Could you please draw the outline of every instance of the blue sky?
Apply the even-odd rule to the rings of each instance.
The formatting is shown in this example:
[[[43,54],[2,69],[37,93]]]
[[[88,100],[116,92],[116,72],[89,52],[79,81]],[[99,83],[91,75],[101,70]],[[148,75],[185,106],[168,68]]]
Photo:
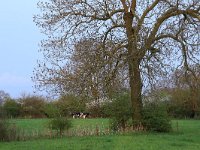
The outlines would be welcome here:
[[[33,21],[33,15],[39,13],[39,9],[37,9],[37,0],[31,0],[33,1],[25,0],[7,0],[1,1],[0,8],[0,90],[4,90],[6,92],[10,94],[10,96],[15,98],[20,97],[22,93],[28,93],[32,94],[33,90],[32,86],[35,84],[31,80],[32,72],[35,66],[36,66],[36,62],[40,55],[38,51],[39,47],[37,46],[42,38],[42,35],[39,30],[36,26]]]

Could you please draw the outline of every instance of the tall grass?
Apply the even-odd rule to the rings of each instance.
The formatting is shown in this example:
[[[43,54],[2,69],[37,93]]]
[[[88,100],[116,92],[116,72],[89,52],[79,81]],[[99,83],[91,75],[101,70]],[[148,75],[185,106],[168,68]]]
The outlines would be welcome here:
[[[33,140],[21,142],[15,142],[5,143],[7,142],[0,143],[0,150],[8,150],[12,149],[17,150],[47,150],[45,149],[52,150],[58,149],[61,150],[103,150],[101,149],[110,150],[168,150],[200,150],[200,120],[176,120],[172,122],[173,132],[169,133],[159,133],[139,132],[122,134],[118,134],[99,136],[94,136],[72,137],[61,138],[47,139]],[[76,121],[86,125],[88,120],[74,120],[76,125]],[[178,126],[176,125],[178,121]],[[76,129],[76,127],[73,128]]]
[[[72,119],[72,126],[73,126],[70,130],[66,131],[63,133],[63,137],[74,137],[81,136],[79,137],[90,136],[97,136],[108,135],[106,136],[112,135],[119,134],[117,135],[126,134],[133,134],[129,132],[124,132],[120,131],[116,133],[113,133],[109,128],[109,120],[107,119]],[[48,129],[48,119],[17,119],[15,120],[10,120],[10,124],[11,122],[16,128],[16,135],[14,140],[31,140],[40,138],[54,138],[54,139],[58,137],[55,131]],[[173,120],[172,123],[173,131],[169,133],[169,135],[173,135],[173,133],[177,137],[184,135],[187,135],[199,138],[200,136],[200,121],[196,120]],[[166,134],[160,134],[150,133],[153,135],[168,135]],[[140,133],[139,131],[140,134],[149,135],[149,133]]]
[[[56,131],[49,129],[49,119],[12,119],[8,122],[15,127],[16,136],[11,138],[13,139],[11,140],[28,140],[42,138],[53,138],[58,137],[58,135]],[[63,136],[65,137],[68,136],[80,136],[99,135],[104,135],[109,133],[109,128],[108,119],[72,119],[72,127],[70,130],[63,132]]]

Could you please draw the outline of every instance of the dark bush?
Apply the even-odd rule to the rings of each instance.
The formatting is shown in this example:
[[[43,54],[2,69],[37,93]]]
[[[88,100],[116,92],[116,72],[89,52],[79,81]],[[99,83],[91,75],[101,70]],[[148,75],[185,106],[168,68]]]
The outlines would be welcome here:
[[[129,125],[128,122],[130,119],[132,115],[132,110],[131,106],[130,95],[126,92],[118,94],[113,98],[112,102],[108,102],[105,107],[105,114],[106,114],[111,117],[111,126],[110,124],[111,129],[115,131],[120,129],[124,129]]]
[[[19,116],[20,114],[20,108],[21,110],[20,104],[16,101],[12,99],[7,99],[4,104],[3,107],[4,110],[7,116],[7,117],[11,118],[15,117],[14,118]]]
[[[1,119],[5,118],[6,114],[5,111],[1,105],[0,108],[0,119]]]
[[[108,116],[104,113],[103,109],[105,109],[101,106],[95,105],[91,106],[87,109],[87,112],[90,112],[90,116],[96,118],[104,118]]]
[[[47,104],[46,104],[44,108],[44,112],[47,117],[50,118],[54,118],[62,115],[60,109],[56,106],[55,102],[51,102]]]
[[[7,141],[8,139],[8,124],[6,120],[2,119],[0,119],[0,141]]]
[[[16,124],[12,124],[8,123],[9,122],[5,119],[0,119],[0,141],[9,141],[16,140],[17,138],[17,129],[15,125]]]
[[[85,109],[86,105],[85,107],[85,102],[84,98],[81,98],[77,96],[70,94],[66,94],[68,95],[62,95],[55,104],[56,104],[57,108],[59,109],[63,116],[68,117],[69,117],[70,113],[75,112],[84,112],[86,108]]]
[[[44,107],[46,103],[44,98],[40,96],[35,96],[28,95],[23,97],[18,101],[21,103],[21,112],[20,112],[22,117],[31,118],[40,118],[45,117],[44,111]]]
[[[62,136],[64,131],[64,130],[68,130],[71,126],[72,127],[71,121],[63,117],[59,117],[52,119],[49,123],[49,128],[53,130],[56,130],[58,135]]]
[[[147,131],[165,132],[169,132],[171,129],[171,125],[169,116],[168,116],[166,108],[160,104],[155,102],[151,102],[147,104],[146,103],[143,109],[143,124]]]

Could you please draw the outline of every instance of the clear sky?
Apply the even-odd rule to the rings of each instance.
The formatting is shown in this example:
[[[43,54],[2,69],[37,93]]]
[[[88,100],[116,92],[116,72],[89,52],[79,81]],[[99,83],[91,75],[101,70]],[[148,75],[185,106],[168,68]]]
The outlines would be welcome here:
[[[0,6],[0,90],[4,90],[5,92],[9,93],[11,97],[15,98],[20,97],[22,93],[28,93],[32,94],[33,90],[32,86],[35,84],[31,80],[32,72],[35,66],[36,66],[36,62],[40,55],[38,51],[39,47],[37,46],[42,38],[42,34],[40,34],[39,30],[36,26],[33,21],[33,15],[39,13],[39,9],[37,8],[37,4],[38,0],[2,0]]]

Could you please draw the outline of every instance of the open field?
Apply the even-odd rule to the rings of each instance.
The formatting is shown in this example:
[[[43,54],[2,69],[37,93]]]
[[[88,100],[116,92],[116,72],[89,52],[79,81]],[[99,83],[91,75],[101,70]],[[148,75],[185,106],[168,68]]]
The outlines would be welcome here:
[[[53,150],[57,149],[62,150],[74,150],[78,149],[87,150],[103,150],[101,149],[108,150],[121,150],[125,149],[129,150],[161,150],[159,149],[166,150],[200,150],[200,120],[179,120],[172,122],[174,132],[168,133],[134,133],[113,135],[97,136],[72,137],[61,138],[47,139],[42,139],[26,141],[14,142],[4,142],[0,143],[0,150],[41,150]],[[74,128],[78,127],[79,125],[86,126],[90,125],[91,127],[103,122],[103,124],[108,124],[108,119],[89,119],[85,120],[77,119],[78,120],[73,120]],[[34,124],[35,121],[37,125],[30,125],[34,129],[38,128],[41,129],[45,127],[41,124],[44,124],[48,121],[44,119],[40,119],[38,120],[22,120],[17,120],[16,125],[24,125],[23,128],[28,128],[28,124]],[[178,130],[177,127],[177,121],[178,123]]]
[[[15,126],[20,136],[19,136],[21,140],[26,139],[32,139],[40,137],[46,138],[56,136],[56,131],[53,131],[48,128],[48,122],[51,120],[49,119],[12,119],[14,120],[10,120],[10,123]],[[65,131],[64,135],[71,136],[77,136],[92,135],[96,135],[97,133],[97,127],[98,129],[98,134],[104,134],[103,132],[107,131],[109,128],[109,119],[103,119],[97,118],[99,119],[71,119],[72,124],[72,128],[69,129],[69,131]]]
[[[49,119],[14,119],[10,121],[10,122],[15,124],[17,127],[22,128],[26,131],[31,131],[35,130],[42,131],[47,129],[48,127],[48,123]],[[107,119],[72,119],[72,129],[76,129],[81,127],[84,128],[93,128],[97,125],[101,126],[102,127],[108,127],[109,123],[109,120]]]

